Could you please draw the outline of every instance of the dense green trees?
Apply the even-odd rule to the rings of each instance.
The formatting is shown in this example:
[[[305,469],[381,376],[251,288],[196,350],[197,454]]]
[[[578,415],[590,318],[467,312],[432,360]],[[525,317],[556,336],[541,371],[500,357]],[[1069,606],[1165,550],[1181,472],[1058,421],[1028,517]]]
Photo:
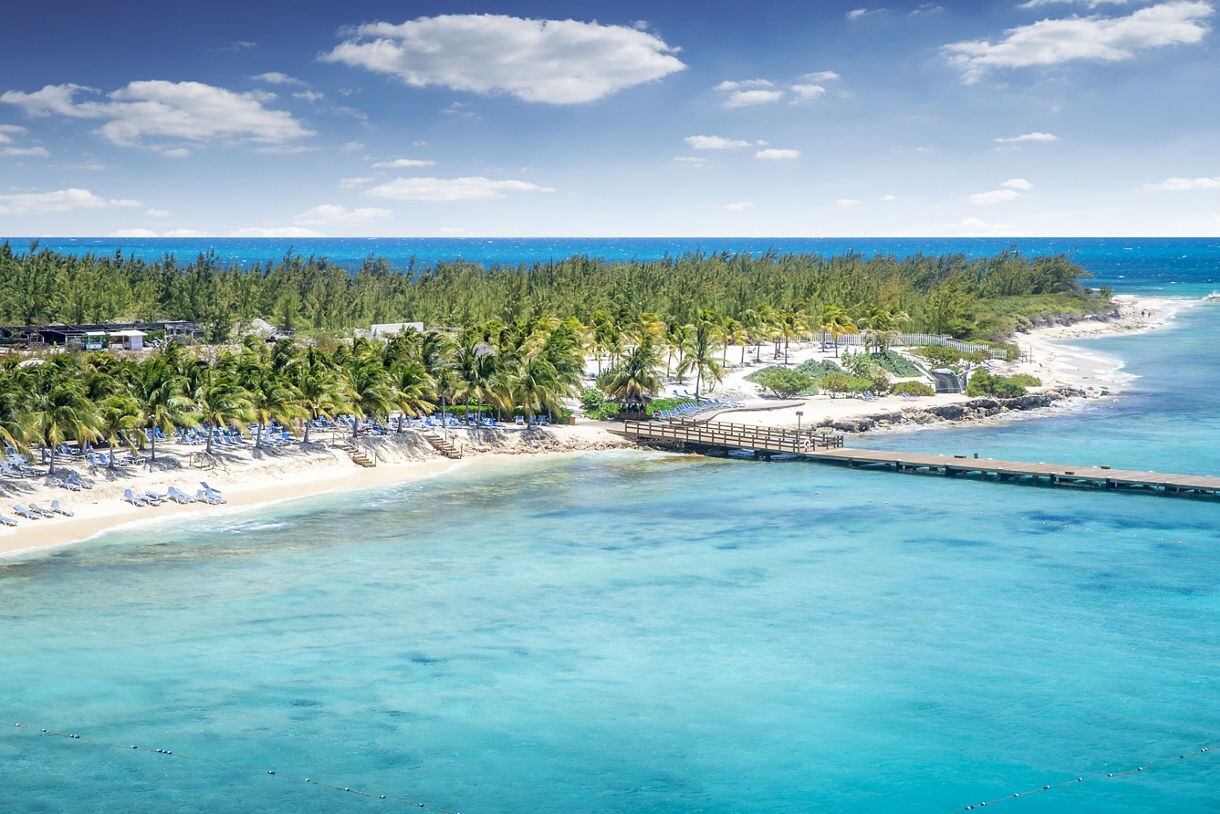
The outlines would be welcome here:
[[[0,324],[74,323],[138,318],[200,321],[212,341],[223,340],[234,325],[262,317],[280,326],[302,330],[336,331],[378,322],[411,319],[431,325],[466,326],[493,320],[506,325],[541,317],[572,316],[591,328],[599,355],[612,364],[638,337],[642,316],[670,325],[695,324],[702,309],[736,320],[757,338],[760,314],[775,313],[785,317],[767,322],[784,339],[811,322],[838,337],[874,309],[909,314],[909,330],[969,337],[1003,332],[1019,319],[1021,307],[1095,310],[1100,301],[1080,288],[1081,269],[1063,256],[1027,258],[1012,250],[991,258],[969,259],[962,255],[865,258],[861,256],[691,254],[652,261],[616,262],[577,257],[539,264],[483,267],[466,261],[443,262],[427,268],[391,269],[383,260],[369,259],[354,273],[324,259],[289,254],[278,261],[242,266],[224,264],[214,255],[201,255],[183,266],[171,256],[152,262],[124,256],[61,255],[33,246],[23,252],[0,244]],[[996,300],[1022,301],[1016,310],[994,307]],[[827,320],[830,305],[849,317]]]

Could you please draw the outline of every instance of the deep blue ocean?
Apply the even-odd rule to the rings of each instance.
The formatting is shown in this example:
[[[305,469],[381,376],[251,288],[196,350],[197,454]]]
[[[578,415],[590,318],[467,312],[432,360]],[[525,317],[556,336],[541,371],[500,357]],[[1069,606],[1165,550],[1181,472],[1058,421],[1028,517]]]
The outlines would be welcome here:
[[[69,238],[38,238],[40,248],[75,254],[122,254],[153,261],[171,253],[184,263],[213,250],[222,261],[244,265],[278,261],[288,253],[320,257],[349,268],[357,268],[368,257],[383,257],[396,267],[405,268],[411,261],[424,266],[445,260],[462,259],[483,264],[529,264],[579,255],[616,260],[649,260],[695,252],[808,253],[828,256],[854,252],[867,256],[960,253],[973,257],[990,255],[1015,247],[1027,255],[1067,254],[1096,277],[1089,285],[1103,285],[1130,290],[1169,290],[1180,284],[1220,285],[1220,238],[673,238],[296,238],[292,239],[238,238]],[[36,238],[7,238],[16,250],[25,251]]]
[[[495,464],[428,481],[115,532],[69,548],[0,563],[0,812],[307,812],[401,810],[405,800],[460,812],[954,812],[982,801],[1015,812],[1220,812],[1220,748],[1178,760],[1220,739],[1220,503],[850,470],[801,462],[760,462],[618,452]],[[1135,383],[1121,397],[1005,424],[872,435],[868,446],[1220,475],[1220,394],[1215,386],[1220,304],[1185,309],[1168,329],[1086,343],[1123,359]],[[1220,241],[1080,241],[1081,260],[1124,294],[1155,291],[1196,299],[1217,286]],[[907,241],[855,241],[858,250],[894,251]],[[979,253],[1011,243],[974,241],[958,250]],[[80,740],[39,734],[41,727],[82,735]],[[1059,241],[1014,241],[1027,251]],[[504,262],[529,259],[499,247]]]

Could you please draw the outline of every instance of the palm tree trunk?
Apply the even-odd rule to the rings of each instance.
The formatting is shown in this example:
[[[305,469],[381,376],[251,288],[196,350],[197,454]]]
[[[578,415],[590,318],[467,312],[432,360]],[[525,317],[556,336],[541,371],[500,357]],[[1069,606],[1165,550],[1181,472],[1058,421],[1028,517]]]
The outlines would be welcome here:
[[[155,447],[157,427],[154,425],[152,433],[150,437],[150,463],[155,461],[155,457],[156,451]]]
[[[49,466],[48,475],[53,475],[55,470],[54,471],[55,459],[55,446],[49,446],[50,458]]]
[[[213,423],[209,421],[207,424],[208,432],[205,449],[205,452],[210,455],[213,449],[213,435],[215,427]]]
[[[261,448],[261,444],[263,431],[263,422],[261,419],[257,423],[255,449],[257,450]]]

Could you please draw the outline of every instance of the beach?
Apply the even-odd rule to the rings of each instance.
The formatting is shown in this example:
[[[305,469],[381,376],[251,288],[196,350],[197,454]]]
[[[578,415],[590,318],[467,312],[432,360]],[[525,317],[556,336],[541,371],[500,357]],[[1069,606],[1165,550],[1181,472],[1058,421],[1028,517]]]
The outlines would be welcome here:
[[[4,493],[0,514],[11,514],[10,505],[35,503],[45,508],[55,499],[75,516],[21,521],[18,527],[0,529],[0,557],[28,554],[85,540],[109,530],[240,511],[278,502],[329,493],[380,488],[488,465],[516,456],[573,453],[634,447],[632,443],[611,432],[615,424],[579,419],[576,425],[452,431],[464,448],[461,460],[443,458],[413,430],[381,436],[371,442],[379,454],[376,468],[357,467],[345,451],[317,439],[307,449],[293,443],[255,453],[251,449],[218,451],[216,469],[200,469],[190,466],[192,454],[201,448],[161,443],[157,449],[157,467],[129,466],[110,472],[93,469],[71,459],[58,462],[93,482],[93,488],[72,493],[43,483],[43,478],[2,481]],[[1169,325],[1178,312],[1195,304],[1185,299],[1117,297],[1118,315],[1038,328],[1016,336],[1023,360],[999,366],[1001,373],[1028,372],[1042,379],[1041,392],[1054,394],[1054,401],[1067,397],[1116,398],[1130,381],[1119,358],[1070,345],[1071,340],[1154,330]],[[796,428],[800,410],[802,427],[857,431],[898,425],[952,425],[963,416],[995,418],[1005,411],[992,408],[968,413],[944,408],[971,404],[972,398],[961,394],[914,400],[889,396],[867,401],[851,398],[762,399],[744,376],[757,367],[731,370],[714,392],[739,396],[742,408],[700,414],[700,418]],[[136,507],[122,499],[125,489],[165,491],[172,485],[193,496],[203,481],[221,492],[225,505],[163,503],[157,506]],[[813,347],[792,347],[789,353],[790,364],[830,355]],[[1052,403],[1034,401],[1035,407]]]

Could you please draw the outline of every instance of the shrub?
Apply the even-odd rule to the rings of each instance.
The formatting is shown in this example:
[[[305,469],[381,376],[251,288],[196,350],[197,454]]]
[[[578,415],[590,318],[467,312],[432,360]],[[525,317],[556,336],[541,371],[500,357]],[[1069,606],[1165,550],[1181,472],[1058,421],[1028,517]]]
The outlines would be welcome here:
[[[597,388],[587,388],[581,392],[580,400],[582,407],[586,414],[591,414],[599,409],[605,402],[605,397],[603,392]]]
[[[966,390],[966,394],[972,396],[993,396],[1003,398],[1011,398],[1026,395],[1026,386],[1036,386],[1030,382],[1039,382],[1036,378],[1028,375],[1008,376],[994,374],[986,370],[979,370],[971,375]]]
[[[776,366],[763,370],[754,378],[754,382],[765,390],[772,392],[776,396],[785,398],[800,394],[817,394],[816,383],[814,378],[798,370],[785,368]]]
[[[923,346],[912,349],[912,352],[927,360],[932,364],[938,367],[948,367],[958,363],[964,359],[960,351],[948,346]]]
[[[896,383],[891,387],[891,393],[895,395],[930,396],[934,396],[934,389],[922,381],[905,381]]]
[[[823,376],[833,373],[843,373],[842,368],[835,362],[828,360],[814,360],[810,359],[796,366],[796,370],[813,378],[815,382],[820,380]]]
[[[876,365],[867,353],[860,352],[845,352],[841,358],[842,366],[853,376],[860,378],[870,378]]]
[[[855,393],[873,389],[875,383],[872,379],[852,376],[844,373],[831,373],[821,379],[818,384],[821,389],[830,393],[833,399],[837,395]]]
[[[922,371],[912,362],[901,354],[892,350],[887,350],[871,354],[872,360],[881,368],[896,376],[905,378],[922,375]]]

